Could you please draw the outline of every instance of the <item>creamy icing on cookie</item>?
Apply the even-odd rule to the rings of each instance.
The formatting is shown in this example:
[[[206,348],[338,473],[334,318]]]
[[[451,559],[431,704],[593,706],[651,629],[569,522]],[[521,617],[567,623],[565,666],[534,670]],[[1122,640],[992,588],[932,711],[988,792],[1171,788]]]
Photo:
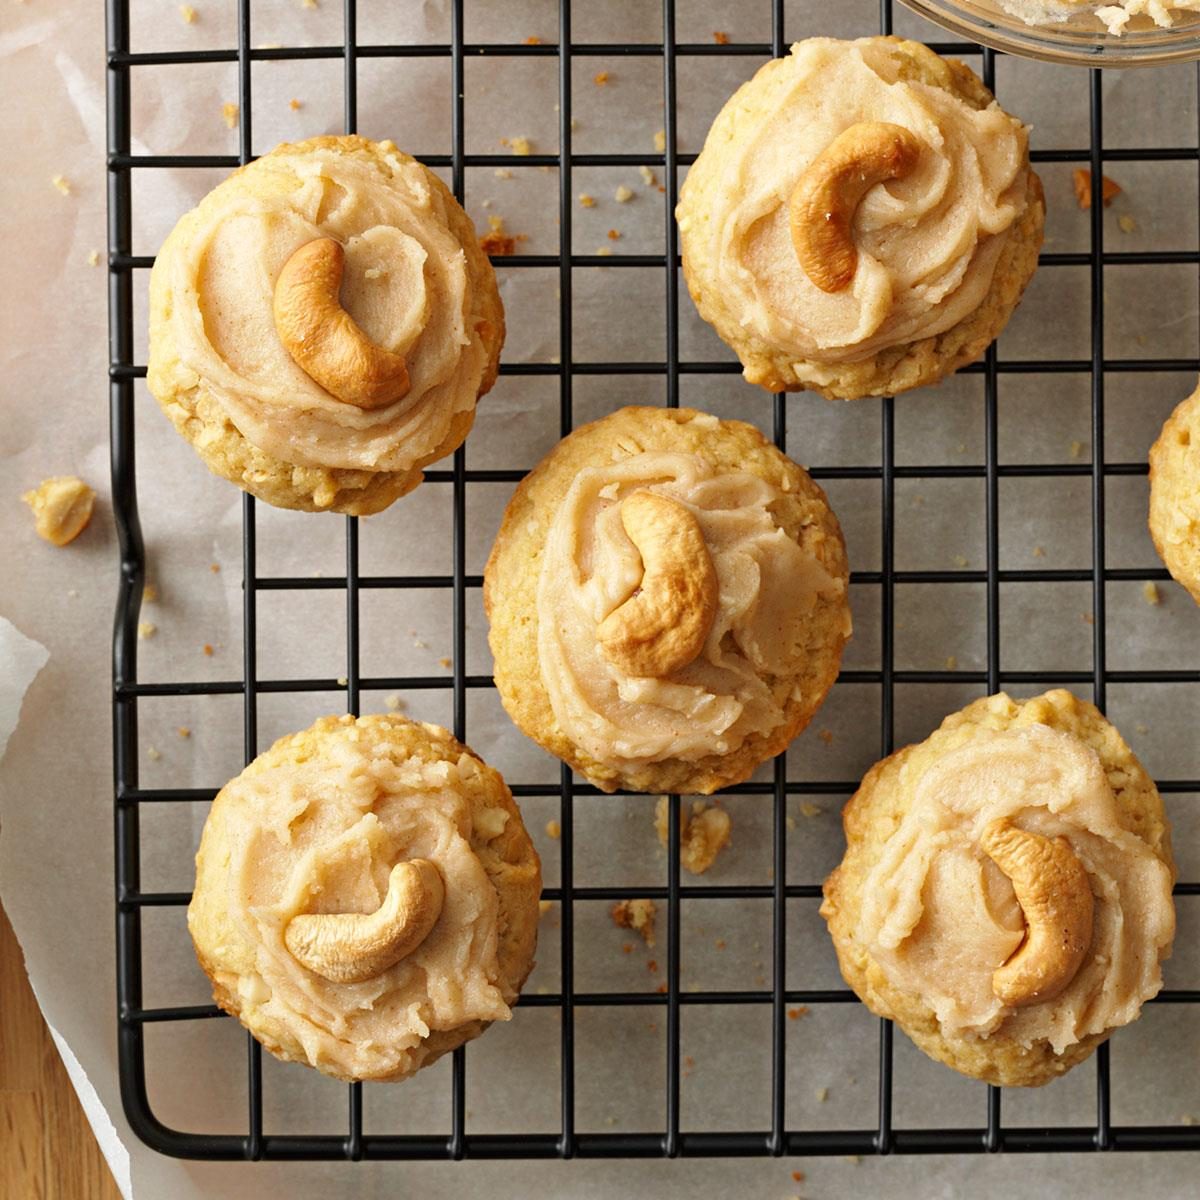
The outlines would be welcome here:
[[[767,733],[783,723],[793,675],[804,658],[806,624],[820,596],[841,597],[846,586],[773,522],[770,505],[784,494],[772,484],[750,473],[715,474],[702,458],[688,453],[643,452],[580,472],[553,520],[545,547],[537,591],[538,641],[541,674],[556,720],[566,735],[596,760],[645,764],[674,758],[690,761],[735,750],[752,734]],[[597,642],[597,626],[636,592],[643,577],[643,560],[621,524],[620,501],[639,489],[659,493],[685,506],[699,523],[720,587],[717,611],[702,651],[694,661],[664,678],[630,677],[606,658]]]
[[[238,979],[243,1021],[253,1029],[281,1024],[299,1041],[310,1064],[347,1078],[413,1073],[424,1061],[423,1040],[434,1030],[450,1030],[472,1021],[506,1020],[512,1015],[498,981],[498,895],[471,843],[501,835],[509,815],[500,808],[477,809],[474,828],[470,795],[481,765],[465,753],[455,762],[407,759],[352,726],[321,755],[295,755],[251,767],[224,789],[221,810],[225,908],[239,940],[254,948],[254,970]],[[362,983],[332,983],[301,966],[286,947],[285,932],[293,916],[310,913],[371,913],[380,907],[395,863],[423,858],[435,864],[444,882],[444,901],[436,925],[421,944],[397,964]],[[225,949],[218,944],[207,952],[219,970]]]
[[[943,1034],[986,1037],[998,1030],[1027,1046],[1044,1038],[1058,1053],[1087,1037],[1130,1022],[1163,984],[1159,962],[1174,933],[1171,871],[1142,839],[1122,827],[1117,800],[1097,754],[1081,740],[1039,724],[1022,729],[984,731],[945,755],[916,779],[901,778],[901,786],[911,791],[912,803],[865,882],[858,938],[893,986],[923,996],[936,1014]],[[1004,1006],[992,991],[992,974],[1021,947],[1027,924],[1010,880],[978,845],[983,831],[994,820],[1008,817],[1021,829],[1048,838],[1064,837],[1086,872],[1093,896],[1094,913],[1091,943],[1076,974],[1056,997],[1017,1008]]]
[[[447,222],[447,197],[432,186],[423,167],[381,142],[390,175],[368,157],[326,149],[272,153],[216,188],[191,215],[185,242],[169,260],[170,323],[181,369],[208,390],[248,442],[286,462],[309,467],[404,471],[442,444],[455,413],[473,408],[489,357],[478,330],[480,297],[472,286],[463,249]],[[406,396],[387,406],[368,411],[330,396],[293,361],[276,332],[272,308],[274,285],[285,263],[298,248],[322,236],[337,239],[346,251],[340,303],[373,342],[406,358],[411,384]]]
[[[854,42],[815,38],[793,46],[791,56],[754,80],[753,106],[738,114],[737,136],[719,146],[706,144],[705,155],[719,154],[721,185],[707,191],[707,212],[688,212],[686,183],[680,207],[681,228],[705,246],[720,291],[740,314],[741,325],[765,342],[795,356],[797,376],[807,378],[805,363],[858,362],[886,349],[943,333],[974,313],[989,293],[1005,234],[1023,216],[1027,201],[1027,129],[995,104],[978,111],[942,87],[902,77],[888,44],[872,38]],[[806,168],[846,129],[860,122],[887,122],[910,130],[921,142],[920,158],[909,176],[872,188],[859,206],[853,227],[859,267],[850,286],[834,294],[820,290],[800,266],[789,231],[789,199]]]
[[[1158,27],[1168,28],[1174,25],[1174,12],[1189,11],[1200,11],[1200,0],[1114,0],[1110,3],[1099,3],[1095,0],[1000,0],[1001,7],[1031,24],[1049,24],[1065,21],[1081,13],[1092,13],[1102,20],[1112,34],[1121,34],[1134,16],[1148,15]]]

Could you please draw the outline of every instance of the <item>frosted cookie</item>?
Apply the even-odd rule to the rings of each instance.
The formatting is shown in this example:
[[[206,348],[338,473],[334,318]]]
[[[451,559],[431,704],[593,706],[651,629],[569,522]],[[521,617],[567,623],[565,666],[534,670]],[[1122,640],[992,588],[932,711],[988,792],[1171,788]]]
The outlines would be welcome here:
[[[814,390],[833,400],[887,395],[932,383],[978,358],[1005,326],[1037,266],[1045,215],[1041,184],[1030,168],[1027,127],[1001,109],[979,79],[962,63],[941,58],[919,43],[877,36],[853,41],[816,38],[795,44],[789,56],[766,64],[723,107],[684,183],[677,211],[686,280],[699,312],[741,359],[746,380],[772,390]]]
[[[484,592],[496,681],[504,706],[520,729],[604,790],[705,793],[747,779],[761,762],[783,750],[813,716],[835,679],[851,625],[847,594],[848,571],[841,531],[820,487],[753,427],[690,410],[628,407],[576,431],[560,443],[519,486],[507,509],[485,571]]]
[[[149,387],[167,414],[212,470],[277,507],[358,514],[377,513],[421,483],[422,467],[453,452],[471,429],[476,401],[495,381],[505,324],[494,273],[466,214],[435,174],[391,144],[354,137],[320,137],[284,146],[234,173],[180,220],[157,256],[151,279]]]
[[[1172,576],[1188,590],[1200,605],[1200,392],[1199,388],[1179,405],[1165,423],[1159,437],[1150,450],[1150,497],[1149,528],[1158,553]]]
[[[924,743],[907,747],[873,767],[845,808],[846,857],[826,881],[823,908],[845,980],[875,1014],[895,1020],[923,1051],[962,1073],[1003,1086],[1042,1086],[1083,1060],[1117,1028],[1133,1021],[1162,985],[1161,962],[1169,955],[1175,927],[1172,889],[1175,873],[1168,825],[1156,786],[1115,729],[1095,707],[1060,689],[1021,703],[1003,694],[978,700],[947,719]]]
[[[1068,22],[1077,17],[1091,15],[1097,18],[1109,32],[1118,35],[1124,32],[1135,17],[1142,16],[1148,17],[1156,27],[1169,28],[1174,25],[1176,13],[1200,11],[1200,0],[999,0],[1000,7],[1031,25],[1044,25]]]
[[[504,780],[443,729],[394,716],[324,717],[307,730],[281,739],[218,793],[203,831],[188,924],[201,966],[210,977],[216,1002],[235,1017],[273,1054],[345,1080],[399,1081],[481,1033],[491,1021],[506,1020],[534,961],[541,882],[539,860]]]

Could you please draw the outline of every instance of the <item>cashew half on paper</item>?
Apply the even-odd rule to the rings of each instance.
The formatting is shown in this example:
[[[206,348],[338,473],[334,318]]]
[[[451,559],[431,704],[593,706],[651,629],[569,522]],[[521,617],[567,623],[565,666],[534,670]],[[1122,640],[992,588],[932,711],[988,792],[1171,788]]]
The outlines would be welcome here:
[[[445,887],[437,867],[426,859],[416,859],[393,866],[383,904],[372,914],[304,914],[293,917],[285,929],[285,943],[292,956],[305,967],[333,983],[344,984],[363,982],[378,976],[418,948],[432,930],[442,912]]]
[[[1014,954],[992,974],[993,993],[1007,1006],[1022,1007],[1053,999],[1065,989],[1077,973],[1090,946],[1093,927],[1093,897],[1087,873],[1065,838],[1050,839],[1021,829],[1006,818],[991,822],[981,834],[980,846],[1010,880],[1028,926],[1025,938]]]
[[[620,514],[625,531],[641,555],[644,573],[638,590],[600,623],[596,632],[602,653],[614,665],[633,677],[660,678],[688,666],[701,652],[717,612],[719,594],[717,574],[697,519],[687,507],[669,497],[649,491],[635,491],[622,500]]]
[[[341,305],[339,296],[344,270],[345,251],[340,243],[331,238],[320,238],[300,246],[285,263],[274,288],[273,309],[276,331],[292,359],[313,380],[337,399],[367,410],[388,406],[407,394],[410,384],[405,358],[373,343]]]
[[[857,272],[858,258],[852,227],[856,211],[867,192],[881,182],[907,177],[917,165],[922,143],[907,129],[887,122],[860,122],[846,129],[810,163],[793,190],[789,202],[789,222],[792,241],[801,266],[816,287],[831,294],[847,289]]]

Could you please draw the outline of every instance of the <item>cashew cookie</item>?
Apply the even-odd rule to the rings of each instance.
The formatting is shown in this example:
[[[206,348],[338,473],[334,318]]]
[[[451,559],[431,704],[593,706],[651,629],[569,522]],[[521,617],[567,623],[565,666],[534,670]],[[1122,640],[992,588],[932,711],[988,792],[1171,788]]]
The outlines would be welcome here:
[[[506,1020],[534,961],[541,882],[539,861],[505,781],[442,728],[390,715],[321,718],[310,729],[281,739],[219,792],[203,830],[188,923],[200,964],[212,982],[214,999],[281,1060],[303,1062],[342,1080],[400,1081],[480,1033],[493,1021]]]
[[[705,793],[746,780],[763,761],[782,751],[810,720],[835,680],[850,627],[847,562],[840,529],[820,487],[753,427],[691,410],[629,407],[573,432],[520,484],[509,505],[486,568],[483,588],[496,681],[504,707],[522,731],[604,790]]]
[[[1167,421],[1150,451],[1150,493],[1149,526],[1156,549],[1170,573],[1200,605],[1200,389],[1199,385],[1190,397],[1179,404]]]
[[[873,767],[844,809],[846,856],[825,882],[823,908],[845,980],[875,1014],[894,1020],[924,1052],[964,1074],[1004,1086],[1042,1086],[1082,1061],[1116,1029],[1133,1021],[1162,985],[1161,963],[1170,954],[1175,925],[1172,891],[1175,875],[1168,824],[1156,786],[1115,729],[1097,709],[1062,689],[1023,702],[1000,693],[949,716],[925,742],[901,750]]]
[[[389,142],[330,136],[284,145],[233,174],[180,220],[156,257],[150,284],[149,390],[212,471],[277,507],[365,515],[380,511],[421,483],[423,467],[455,451],[472,427],[476,402],[494,384],[506,325],[494,273],[467,215],[437,176]]]
[[[917,43],[886,36],[849,41],[817,37],[796,44],[788,57],[770,62],[736,92],[719,114],[682,188],[677,213],[686,281],[699,313],[740,357],[747,381],[771,390],[815,390],[831,400],[889,395],[933,383],[978,358],[1006,325],[1036,268],[1046,214],[1040,181],[1029,167],[1027,128],[1002,110],[970,69]]]

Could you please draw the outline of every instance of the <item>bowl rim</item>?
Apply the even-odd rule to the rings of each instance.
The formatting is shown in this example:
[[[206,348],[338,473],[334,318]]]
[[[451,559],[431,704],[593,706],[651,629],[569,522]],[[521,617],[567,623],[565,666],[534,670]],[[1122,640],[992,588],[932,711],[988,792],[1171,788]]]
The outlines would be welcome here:
[[[999,51],[1011,53],[1039,61],[1094,68],[1131,68],[1176,64],[1200,59],[1200,26],[1177,31],[1155,30],[1127,33],[1119,37],[1098,32],[1066,29],[1061,27],[1027,25],[1016,17],[996,12],[994,19],[972,11],[959,0],[899,0],[910,10],[955,35]]]

